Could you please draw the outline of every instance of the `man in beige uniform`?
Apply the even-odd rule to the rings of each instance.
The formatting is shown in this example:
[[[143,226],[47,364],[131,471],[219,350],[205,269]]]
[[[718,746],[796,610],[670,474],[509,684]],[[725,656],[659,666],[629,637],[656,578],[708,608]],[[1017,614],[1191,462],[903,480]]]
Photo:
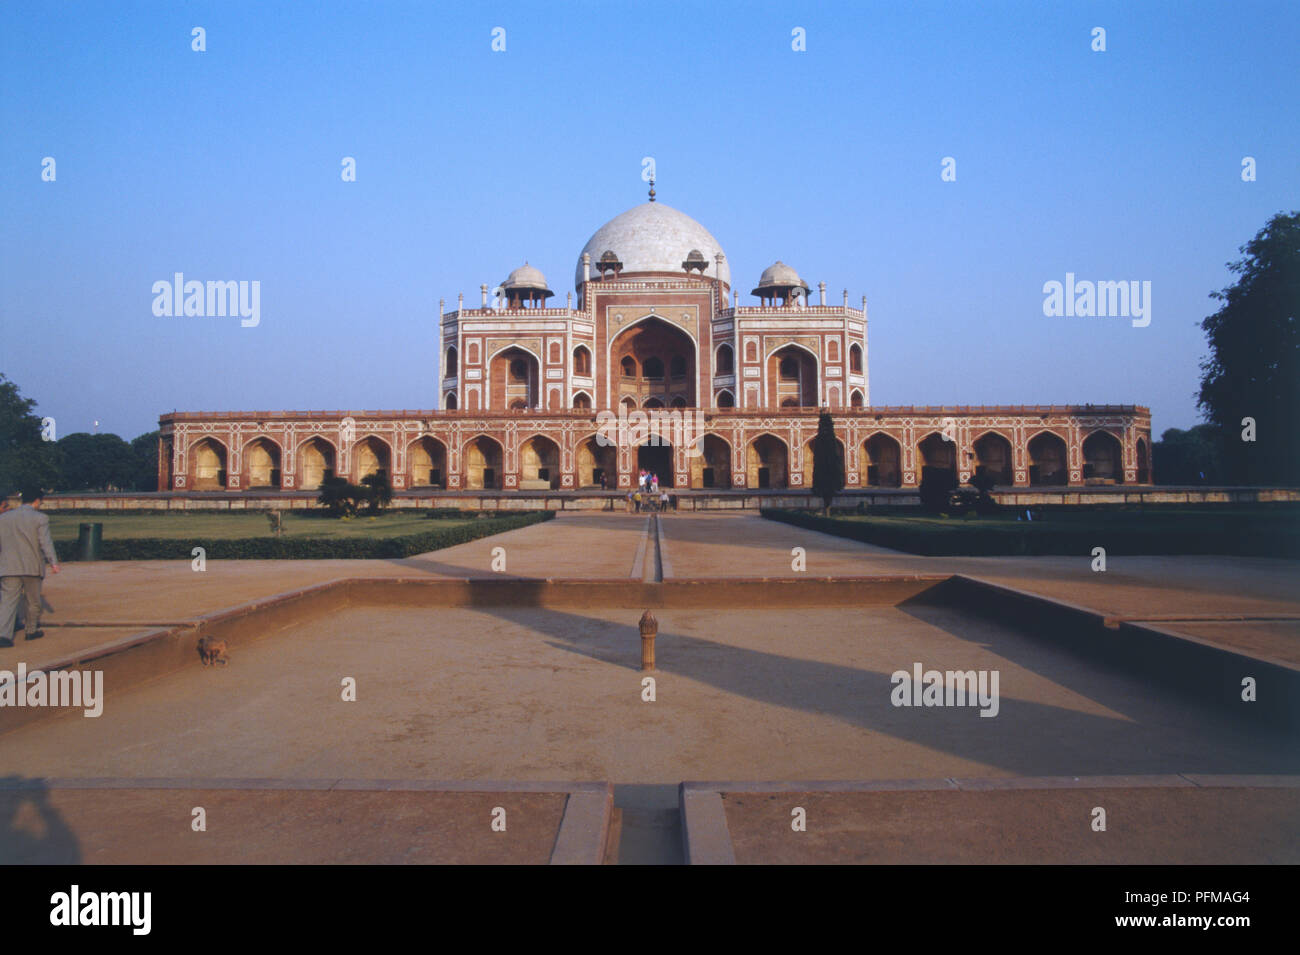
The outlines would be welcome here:
[[[12,647],[15,621],[20,601],[25,597],[26,606],[25,627],[28,640],[38,639],[44,634],[39,628],[41,609],[41,586],[47,560],[54,574],[60,571],[50,534],[48,518],[39,512],[43,496],[39,490],[24,490],[22,497],[23,505],[0,515],[0,647]]]

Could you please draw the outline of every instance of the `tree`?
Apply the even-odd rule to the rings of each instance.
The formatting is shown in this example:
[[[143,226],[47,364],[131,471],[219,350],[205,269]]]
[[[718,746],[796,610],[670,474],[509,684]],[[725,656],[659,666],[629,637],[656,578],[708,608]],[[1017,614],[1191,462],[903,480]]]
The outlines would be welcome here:
[[[812,442],[813,464],[812,492],[823,500],[823,512],[828,514],[832,499],[845,487],[845,474],[843,458],[839,443],[835,436],[832,418],[829,412],[823,411],[820,415],[817,433]]]
[[[136,491],[156,491],[158,487],[158,441],[160,432],[156,430],[139,436],[130,442],[135,461],[132,485]]]
[[[362,477],[361,485],[367,490],[368,512],[375,515],[391,502],[393,494],[393,489],[386,475],[381,471]]]
[[[352,516],[356,514],[358,507],[371,497],[369,488],[352,484],[342,477],[336,476],[326,478],[322,481],[319,490],[317,501],[328,508],[329,513],[335,516]]]
[[[58,461],[53,442],[44,439],[41,418],[33,413],[37,402],[22,397],[16,384],[0,373],[0,494],[29,487],[53,488],[58,480]]]
[[[1157,481],[1164,485],[1184,485],[1221,484],[1225,480],[1222,465],[1222,434],[1217,425],[1204,423],[1185,431],[1173,428],[1167,429],[1152,447],[1152,465]]]
[[[66,435],[57,442],[60,460],[61,476],[55,486],[60,490],[119,490],[133,488],[138,464],[133,448],[116,434],[91,434],[82,432]]]
[[[1250,242],[1240,248],[1246,257],[1227,266],[1240,277],[1234,286],[1210,295],[1223,306],[1201,323],[1212,353],[1200,364],[1203,375],[1197,404],[1206,418],[1222,432],[1226,478],[1237,483],[1300,484],[1300,441],[1296,440],[1300,416],[1300,213],[1276,214]]]

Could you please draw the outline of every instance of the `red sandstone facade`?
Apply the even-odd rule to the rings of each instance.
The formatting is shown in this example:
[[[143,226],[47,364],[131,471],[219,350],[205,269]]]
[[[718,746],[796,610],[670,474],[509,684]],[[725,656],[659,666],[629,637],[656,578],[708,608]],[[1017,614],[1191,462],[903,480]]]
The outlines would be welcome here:
[[[848,487],[916,487],[925,466],[954,467],[963,482],[982,467],[1006,486],[1151,483],[1149,409],[1132,405],[926,408],[869,406],[867,306],[827,305],[824,282],[815,305],[798,273],[779,262],[766,270],[753,292],[760,306],[739,306],[725,257],[712,236],[689,217],[652,201],[628,211],[597,231],[581,254],[575,278],[577,301],[562,308],[544,307],[551,293],[541,272],[526,264],[491,293],[482,285],[480,308],[441,309],[440,411],[173,413],[161,417],[159,490],[311,490],[330,474],[359,479],[383,469],[396,489],[536,489],[630,488],[642,466],[676,489],[800,488],[811,486],[811,445],[820,408],[830,409],[843,448]],[[611,412],[686,415],[699,428],[698,440],[663,446],[604,441]]]

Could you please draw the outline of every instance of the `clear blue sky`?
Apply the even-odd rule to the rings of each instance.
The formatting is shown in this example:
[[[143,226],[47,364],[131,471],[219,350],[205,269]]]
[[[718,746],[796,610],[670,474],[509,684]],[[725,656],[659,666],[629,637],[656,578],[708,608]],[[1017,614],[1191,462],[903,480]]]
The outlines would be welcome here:
[[[660,200],[700,220],[722,243],[742,294],[779,257],[831,298],[869,296],[872,404],[1125,402],[1150,405],[1156,431],[1193,425],[1209,293],[1233,282],[1225,266],[1274,213],[1300,207],[1300,126],[1295,113],[1300,9],[1294,2],[817,4],[771,3],[7,3],[0,9],[0,367],[65,433],[99,427],[129,438],[156,427],[158,414],[174,410],[434,408],[438,300],[496,284],[525,259],[544,270],[562,303],[580,247],[603,222],[645,199],[641,157],[656,157]],[[244,329],[236,318],[155,318],[151,285],[179,270],[189,278],[261,281],[261,325]],[[1152,324],[1135,329],[1126,318],[1045,318],[1042,285],[1069,272],[1086,279],[1152,281]],[[356,157],[357,182],[340,180],[341,157]],[[1258,181],[1241,181],[1242,157],[1256,157]],[[957,182],[939,180],[944,156],[956,158]],[[191,51],[192,27],[205,28],[207,52]],[[1094,26],[1106,28],[1106,53],[1090,49]],[[56,182],[41,181],[43,157],[56,159]],[[790,49],[793,28],[806,30],[806,53]],[[496,26],[506,28],[506,52],[490,50]]]

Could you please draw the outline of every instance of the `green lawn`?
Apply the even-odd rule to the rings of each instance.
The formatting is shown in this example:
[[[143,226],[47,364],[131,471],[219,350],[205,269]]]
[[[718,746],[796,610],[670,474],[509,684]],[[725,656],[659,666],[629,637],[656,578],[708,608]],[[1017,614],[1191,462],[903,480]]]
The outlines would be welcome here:
[[[1034,521],[1017,520],[1018,512],[1013,510],[990,516],[943,517],[916,512],[883,515],[869,514],[834,515],[828,518],[809,512],[763,511],[765,517],[873,544],[923,555],[966,556],[1086,554],[1099,545],[1110,554],[1144,555],[1211,554],[1300,557],[1300,508],[1283,504],[1252,507],[1170,507],[1114,510],[1066,509],[1035,509]]]
[[[135,538],[166,539],[237,539],[272,536],[266,512],[194,513],[159,513],[87,515],[64,514],[49,512],[51,535],[57,541],[76,541],[81,523],[102,523],[104,540]],[[398,513],[389,512],[372,519],[362,516],[348,520],[326,517],[310,517],[285,514],[283,520],[283,538],[365,538],[376,539],[407,536],[437,529],[449,529],[473,522],[476,518],[429,520],[422,512]]]

